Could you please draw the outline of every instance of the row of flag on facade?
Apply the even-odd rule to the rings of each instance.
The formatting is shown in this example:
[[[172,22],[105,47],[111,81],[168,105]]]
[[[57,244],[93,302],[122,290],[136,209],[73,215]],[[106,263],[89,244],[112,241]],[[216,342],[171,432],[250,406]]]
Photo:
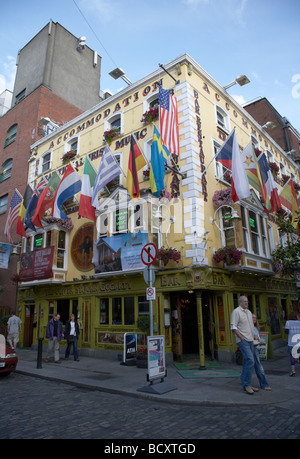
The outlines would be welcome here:
[[[233,202],[250,197],[250,185],[259,192],[264,200],[266,212],[274,212],[279,209],[284,205],[292,214],[292,222],[294,227],[297,227],[298,220],[299,203],[292,179],[289,179],[279,194],[275,185],[271,171],[266,157],[263,151],[257,158],[252,142],[249,143],[241,153],[239,147],[236,136],[235,130],[233,130],[224,143],[214,158],[232,172],[231,183]]]
[[[124,173],[112,154],[107,144],[103,152],[98,173],[95,170],[88,156],[86,156],[82,180],[70,162],[61,180],[57,171],[53,172],[48,182],[43,177],[34,190],[28,184],[23,197],[17,189],[13,194],[4,232],[9,241],[13,242],[11,231],[12,225],[17,221],[17,234],[26,237],[25,226],[35,231],[37,226],[43,228],[42,219],[46,211],[51,207],[51,215],[56,218],[68,218],[63,211],[63,204],[81,191],[80,197],[78,215],[96,221],[95,209],[99,209],[98,193],[110,182]],[[150,179],[151,190],[155,196],[159,196],[164,188],[165,166],[170,154],[179,154],[179,136],[177,106],[177,101],[170,91],[164,89],[159,85],[159,130],[154,126],[153,140],[151,148]],[[138,198],[140,194],[138,175],[138,171],[145,167],[148,163],[143,154],[133,133],[131,136],[129,158],[127,172],[127,188],[131,198]]]

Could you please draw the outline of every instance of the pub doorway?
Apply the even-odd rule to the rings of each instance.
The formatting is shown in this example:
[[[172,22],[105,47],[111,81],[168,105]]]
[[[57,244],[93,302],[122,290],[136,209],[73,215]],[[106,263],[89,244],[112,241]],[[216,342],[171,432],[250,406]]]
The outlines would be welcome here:
[[[57,313],[61,315],[60,319],[64,326],[65,325],[66,325],[67,320],[69,320],[70,312],[70,303],[69,299],[59,299],[61,300],[57,300]]]
[[[23,347],[27,348],[31,346],[33,342],[33,338],[34,320],[34,311],[35,305],[33,304],[26,304],[25,307],[25,315],[24,328]]]
[[[198,328],[197,301],[195,292],[185,292],[178,294],[173,294],[171,297],[172,336],[172,347],[174,360],[187,360],[191,358],[196,358],[199,354],[199,337]],[[202,328],[204,345],[205,359],[214,360],[215,349],[214,346],[214,323],[212,301],[212,296],[207,292],[202,291]]]

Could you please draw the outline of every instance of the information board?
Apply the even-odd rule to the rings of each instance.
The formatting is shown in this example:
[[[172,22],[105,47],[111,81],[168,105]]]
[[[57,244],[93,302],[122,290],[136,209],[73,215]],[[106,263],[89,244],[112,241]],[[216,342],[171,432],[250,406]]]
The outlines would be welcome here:
[[[267,360],[268,344],[268,332],[260,332],[259,334],[260,338],[259,353],[260,360]]]
[[[166,375],[165,354],[165,350],[164,335],[159,335],[157,336],[148,336],[147,340],[148,354],[148,377],[149,381],[156,379],[164,378]]]

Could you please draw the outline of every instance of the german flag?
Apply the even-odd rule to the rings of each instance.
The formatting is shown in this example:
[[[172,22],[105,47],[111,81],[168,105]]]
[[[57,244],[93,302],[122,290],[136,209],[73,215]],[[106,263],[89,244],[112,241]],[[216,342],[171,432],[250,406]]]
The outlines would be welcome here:
[[[26,210],[31,198],[33,191],[29,184],[27,185],[21,205],[17,222],[17,226],[16,233],[24,237],[27,237],[24,227],[24,221]]]
[[[140,192],[139,188],[138,175],[137,176],[138,171],[146,165],[146,162],[142,153],[133,135],[131,134],[130,150],[129,157],[128,167],[127,184],[127,188],[129,193],[132,198],[136,198],[140,197]]]

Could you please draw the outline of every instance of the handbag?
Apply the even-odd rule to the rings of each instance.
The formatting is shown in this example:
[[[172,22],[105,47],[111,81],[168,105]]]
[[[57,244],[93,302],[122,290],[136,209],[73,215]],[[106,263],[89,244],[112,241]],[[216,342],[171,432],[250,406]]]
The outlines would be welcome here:
[[[68,343],[74,343],[75,339],[75,336],[73,335],[69,335],[67,338]]]

